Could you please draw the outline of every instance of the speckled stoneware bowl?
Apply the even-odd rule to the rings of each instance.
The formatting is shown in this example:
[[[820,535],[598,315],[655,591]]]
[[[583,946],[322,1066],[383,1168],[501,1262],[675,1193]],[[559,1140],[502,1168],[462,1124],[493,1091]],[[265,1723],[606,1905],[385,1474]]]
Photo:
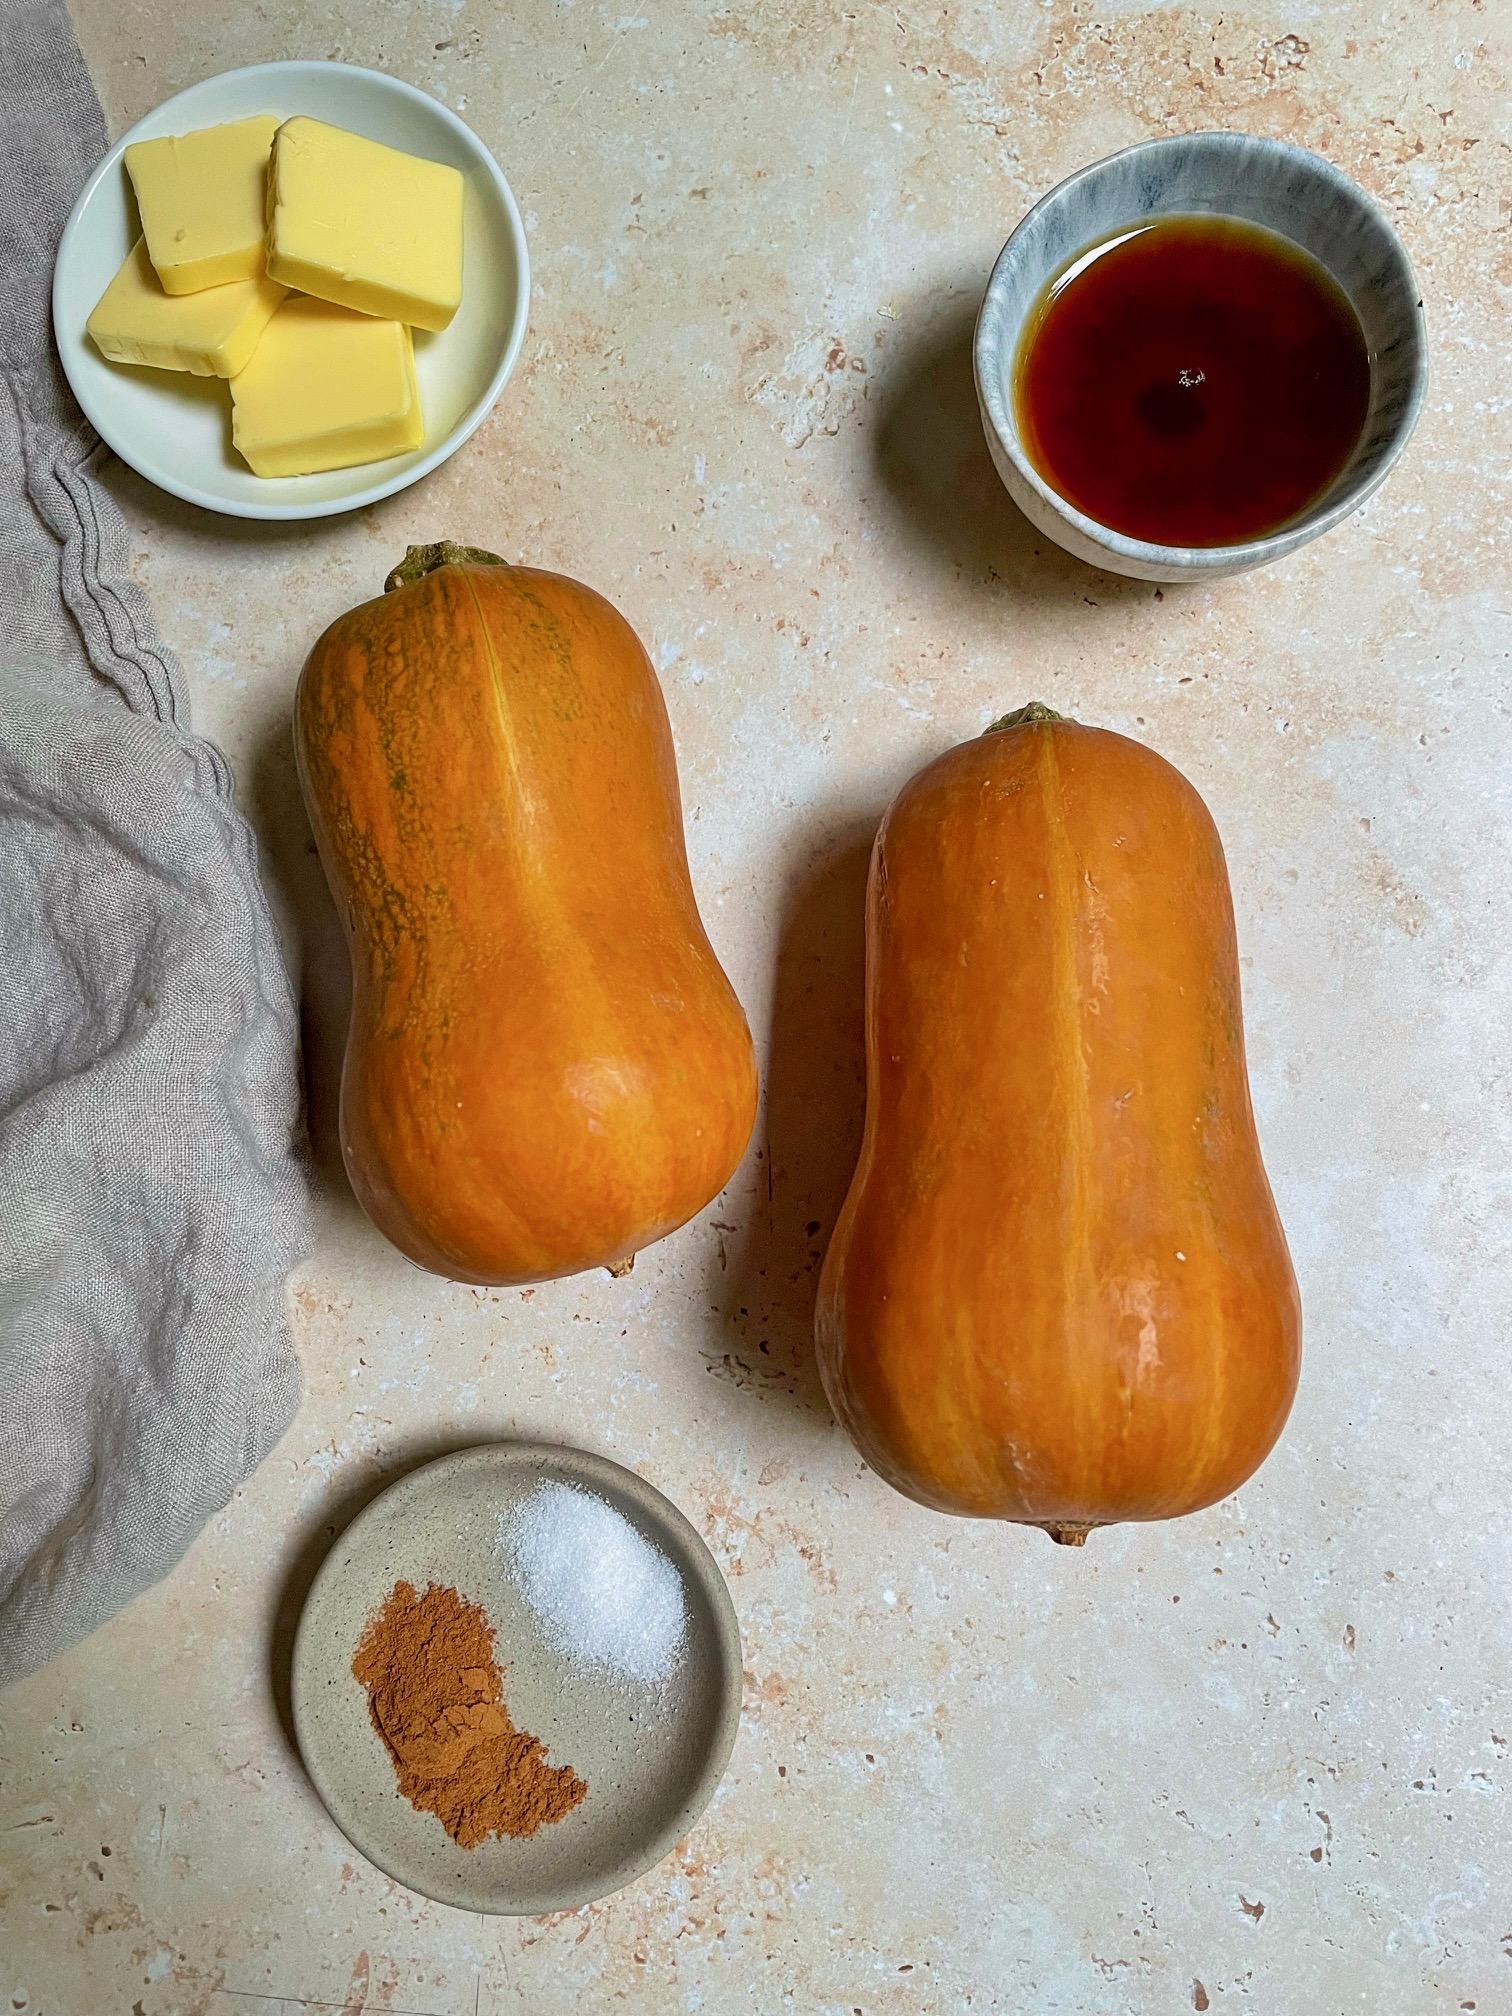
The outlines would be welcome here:
[[[724,1578],[697,1531],[655,1487],[606,1458],[548,1443],[487,1444],[438,1459],[402,1477],[355,1518],[322,1564],[302,1612],[293,1653],[292,1702],[298,1744],[310,1778],[333,1820],[361,1853],[398,1882],[441,1902],[474,1912],[521,1915],[571,1909],[616,1890],[655,1864],[686,1833],[711,1799],[728,1761],[740,1718],[742,1659],[737,1618]],[[457,1846],[434,1816],[414,1809],[398,1790],[393,1764],[369,1717],[366,1694],[352,1674],[352,1658],[367,1621],[400,1580],[448,1585],[483,1606],[494,1628],[505,1704],[516,1726],[541,1738],[550,1764],[569,1764],[589,1783],[587,1797],[563,1818],[524,1839],[491,1839],[468,1851]],[[604,1499],[672,1562],[683,1582],[688,1620],[682,1652],[669,1679],[657,1688],[566,1659],[550,1644],[515,1581],[499,1538],[500,1516],[545,1480],[573,1486]]]
[[[1427,387],[1427,356],[1422,304],[1408,257],[1386,216],[1358,186],[1324,158],[1282,141],[1228,132],[1211,132],[1154,140],[1114,154],[1075,173],[1042,198],[1016,228],[995,264],[977,324],[974,353],[977,390],[988,445],[999,475],[1018,506],[1037,528],[1081,559],[1105,570],[1154,581],[1217,579],[1278,559],[1338,524],[1380,485],[1413,430]],[[1045,284],[1083,248],[1145,218],[1176,213],[1220,213],[1268,226],[1312,253],[1341,285],[1360,318],[1370,354],[1371,397],[1359,444],[1332,487],[1298,518],[1266,537],[1214,547],[1170,547],[1125,536],[1080,512],[1054,490],[1031,464],[1019,435],[1013,392],[1016,351],[1027,318]]]

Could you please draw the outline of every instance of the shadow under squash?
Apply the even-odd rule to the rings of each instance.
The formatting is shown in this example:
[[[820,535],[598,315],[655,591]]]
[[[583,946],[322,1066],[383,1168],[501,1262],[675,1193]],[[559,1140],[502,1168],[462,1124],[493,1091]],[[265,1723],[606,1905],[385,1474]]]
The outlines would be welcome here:
[[[744,1390],[787,1399],[800,1408],[829,1416],[813,1351],[813,1312],[821,1261],[852,1176],[862,1136],[865,1100],[864,1019],[865,887],[880,812],[827,835],[790,888],[779,941],[765,1102],[766,1148],[749,1224],[727,1259],[716,1289],[723,1311],[722,1340],[710,1370]]]
[[[312,1155],[326,1193],[357,1208],[346,1179],[339,1138],[339,1092],[351,1002],[350,964],[341,925],[321,866],[299,786],[291,720],[283,716],[255,752],[249,781],[265,869],[277,888],[299,940],[301,1042],[307,1117]]]

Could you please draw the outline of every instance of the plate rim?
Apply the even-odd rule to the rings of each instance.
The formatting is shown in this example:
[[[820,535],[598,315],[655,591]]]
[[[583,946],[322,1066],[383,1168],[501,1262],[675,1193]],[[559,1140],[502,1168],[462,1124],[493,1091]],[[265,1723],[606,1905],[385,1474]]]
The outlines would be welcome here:
[[[743,1650],[738,1616],[727,1580],[710,1547],[680,1507],[637,1472],[601,1453],[571,1444],[532,1437],[499,1437],[449,1451],[406,1470],[370,1499],[332,1541],[304,1597],[291,1648],[289,1670],[290,1713],[300,1765],[331,1823],[363,1858],[406,1889],[444,1905],[490,1916],[530,1917],[579,1908],[617,1892],[655,1867],[702,1816],[724,1778],[739,1730],[743,1701]],[[455,1896],[439,1896],[354,1835],[340,1818],[306,1747],[303,1706],[309,1684],[309,1623],[324,1589],[344,1572],[338,1555],[387,1502],[446,1470],[479,1467],[507,1453],[512,1459],[541,1459],[571,1483],[599,1480],[608,1490],[628,1498],[682,1545],[675,1564],[688,1571],[710,1601],[723,1680],[718,1711],[705,1759],[688,1794],[673,1817],[616,1868],[607,1889],[565,1890],[529,1904],[459,1902]]]
[[[494,408],[516,365],[528,327],[531,284],[528,244],[518,204],[500,165],[479,135],[450,107],[409,81],[362,65],[298,58],[240,66],[198,80],[153,106],[107,149],[79,191],[59,241],[50,291],[50,314],[56,353],[72,393],[89,424],[116,456],[147,482],[186,503],[226,516],[266,521],[292,521],[337,516],[369,506],[414,484],[452,457]],[[501,357],[484,392],[435,446],[409,467],[348,495],[317,500],[281,502],[233,499],[142,468],[75,379],[65,341],[60,297],[63,276],[73,255],[84,215],[102,182],[118,165],[127,147],[144,134],[140,130],[170,108],[231,80],[323,71],[355,75],[401,97],[417,100],[451,126],[483,165],[502,201],[518,275],[514,314]]]

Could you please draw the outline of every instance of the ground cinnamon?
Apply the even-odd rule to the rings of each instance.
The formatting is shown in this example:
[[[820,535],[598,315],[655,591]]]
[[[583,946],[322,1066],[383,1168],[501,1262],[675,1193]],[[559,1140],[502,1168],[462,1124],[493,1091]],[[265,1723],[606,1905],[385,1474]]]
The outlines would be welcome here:
[[[562,1817],[583,1799],[589,1787],[570,1767],[549,1767],[540,1739],[516,1730],[503,1703],[501,1674],[494,1658],[494,1633],[481,1606],[465,1601],[456,1589],[431,1583],[423,1594],[402,1580],[367,1624],[353,1660],[352,1674],[367,1689],[372,1722],[392,1756],[402,1792],[418,1810],[433,1812],[458,1844],[470,1849],[491,1835],[525,1836]]]

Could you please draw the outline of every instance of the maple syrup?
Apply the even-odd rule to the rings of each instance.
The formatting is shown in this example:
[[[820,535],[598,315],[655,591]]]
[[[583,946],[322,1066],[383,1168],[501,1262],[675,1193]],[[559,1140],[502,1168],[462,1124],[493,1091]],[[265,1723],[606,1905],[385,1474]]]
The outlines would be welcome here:
[[[1342,289],[1315,257],[1276,232],[1236,218],[1174,214],[1111,236],[1076,256],[1050,281],[1027,321],[1014,368],[1017,418],[1027,454],[1043,478],[1074,507],[1113,530],[1144,541],[1194,547],[1225,545],[1266,535],[1293,520],[1325,493],[1349,460],[1366,419],[1371,365],[1361,322]]]

